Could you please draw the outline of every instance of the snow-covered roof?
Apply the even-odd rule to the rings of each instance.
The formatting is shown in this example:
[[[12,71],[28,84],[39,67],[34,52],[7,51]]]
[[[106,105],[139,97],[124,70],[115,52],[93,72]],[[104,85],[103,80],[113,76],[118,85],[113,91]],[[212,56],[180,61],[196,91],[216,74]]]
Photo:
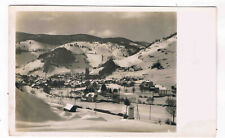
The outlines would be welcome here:
[[[166,87],[162,87],[161,90],[167,90],[167,88]]]
[[[86,97],[90,97],[88,96],[94,97],[95,95],[95,93],[93,92],[91,92],[87,94]]]
[[[161,88],[163,86],[159,85],[155,85],[156,88]]]
[[[155,85],[155,87],[160,89],[161,90],[167,90],[167,88],[160,85]]]
[[[71,110],[71,109],[73,106],[74,105],[70,104],[67,103],[65,107],[64,108],[64,109]]]

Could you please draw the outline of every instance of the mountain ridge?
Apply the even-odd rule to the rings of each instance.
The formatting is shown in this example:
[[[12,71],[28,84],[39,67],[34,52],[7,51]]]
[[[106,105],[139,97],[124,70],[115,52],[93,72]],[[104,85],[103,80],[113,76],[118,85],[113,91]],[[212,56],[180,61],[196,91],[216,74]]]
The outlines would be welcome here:
[[[72,41],[62,45],[57,46],[53,46],[51,50],[47,51],[40,52],[33,48],[45,47],[44,42],[37,43],[36,40],[30,40],[24,41],[16,45],[21,45],[21,47],[25,45],[29,48],[35,50],[26,52],[24,53],[31,53],[37,55],[37,59],[32,61],[17,68],[17,73],[28,74],[33,74],[44,75],[45,71],[43,69],[46,67],[49,76],[59,73],[65,73],[72,72],[74,73],[79,71],[83,72],[85,68],[89,67],[91,72],[94,74],[110,78],[119,78],[123,76],[139,76],[137,77],[145,76],[147,80],[150,79],[163,84],[164,82],[161,78],[166,79],[164,86],[165,85],[172,85],[174,82],[171,81],[171,77],[174,81],[176,77],[176,47],[177,35],[178,34],[174,33],[170,35],[154,41],[150,44],[145,46],[144,48],[140,48],[137,52],[133,51],[129,53],[130,51],[122,43],[133,43],[134,41],[124,38],[116,37],[116,39],[110,38],[106,41],[112,41],[108,43],[96,41],[90,42],[89,40],[85,41]],[[71,59],[69,63],[60,60],[60,65],[55,59],[62,57],[63,53],[67,53],[68,58]],[[162,67],[161,69],[156,69],[152,68],[153,65],[159,62]],[[79,35],[81,39],[83,39],[90,36],[86,35]],[[45,66],[49,63],[52,64],[49,66]],[[118,41],[120,43],[113,43]],[[18,57],[21,54],[17,54]],[[40,58],[45,57],[47,58]]]
[[[22,32],[16,32],[16,42],[19,42],[29,40],[35,40],[41,42],[45,41],[46,43],[47,39],[40,39],[43,37],[52,37],[48,39],[55,39],[61,37],[61,39],[56,40],[56,42],[54,44],[58,43],[60,45],[74,41],[97,41],[105,43],[110,42],[122,44],[129,44],[127,43],[132,42],[137,44],[139,44],[135,42],[137,41],[133,41],[127,38],[123,37],[107,37],[105,38],[92,35],[88,34],[79,34],[63,35],[59,35],[41,34],[34,34]],[[61,42],[61,43],[58,41],[62,39],[64,39],[65,40]]]

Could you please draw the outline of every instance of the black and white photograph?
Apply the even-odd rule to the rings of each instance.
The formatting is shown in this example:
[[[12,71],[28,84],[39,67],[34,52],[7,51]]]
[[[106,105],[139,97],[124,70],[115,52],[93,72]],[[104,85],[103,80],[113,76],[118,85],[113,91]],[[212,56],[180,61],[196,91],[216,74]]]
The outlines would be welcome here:
[[[168,132],[172,133],[176,132],[177,116],[177,83],[176,79],[177,59],[177,20],[177,12],[157,11],[112,11],[108,12],[100,11],[20,11],[16,13],[15,36],[15,129],[19,132],[102,132],[151,132],[149,133]]]

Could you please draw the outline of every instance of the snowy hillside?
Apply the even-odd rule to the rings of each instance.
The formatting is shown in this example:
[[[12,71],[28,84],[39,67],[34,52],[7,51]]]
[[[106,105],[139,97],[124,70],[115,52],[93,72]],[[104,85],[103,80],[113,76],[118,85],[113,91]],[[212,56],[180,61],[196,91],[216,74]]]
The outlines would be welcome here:
[[[150,46],[145,49],[140,50],[139,52],[131,56],[121,59],[119,59],[115,60],[115,63],[122,67],[129,67],[134,65],[138,65],[142,67],[142,68],[146,68],[148,66],[146,65],[152,64],[155,60],[156,59],[165,59],[163,60],[170,59],[168,58],[176,52],[176,36],[173,37],[167,40],[162,40],[161,42],[157,42]],[[146,64],[147,63],[149,64]]]
[[[77,39],[67,43],[57,46],[36,41],[37,40],[28,40],[22,41],[17,43],[16,47],[29,51],[21,53],[29,53],[32,54],[31,58],[32,60],[24,62],[17,69],[17,73],[26,74],[35,74],[44,75],[47,67],[47,71],[48,75],[52,75],[62,73],[67,73],[84,72],[86,67],[90,68],[91,74],[107,74],[109,78],[120,78],[124,76],[133,76],[144,77],[145,79],[152,80],[155,82],[159,82],[163,81],[163,84],[168,85],[174,85],[176,78],[176,43],[177,39],[176,33],[157,41],[153,42],[148,46],[146,47],[147,43],[145,43],[145,46],[139,44],[142,42],[134,42],[130,40],[122,38],[100,38],[92,36],[86,35],[74,35],[72,39]],[[110,72],[110,68],[103,67],[106,63],[110,65],[114,70]],[[23,55],[17,52],[17,60],[23,58],[19,58]],[[87,41],[82,40],[88,37]],[[50,39],[55,39],[53,35]],[[135,71],[134,67],[139,69]],[[160,76],[162,77],[155,77]]]
[[[90,35],[85,34],[67,35],[56,35],[36,34],[32,34],[17,32],[16,35],[16,68],[22,68],[39,57],[42,54],[47,53],[61,47],[63,47],[70,51],[75,55],[77,60],[74,62],[78,63],[74,65],[69,69],[75,68],[79,68],[81,69],[89,66],[94,68],[98,67],[106,62],[109,58],[120,59],[127,57],[136,53],[145,47],[146,43],[142,44],[142,43],[137,42],[124,38],[120,37],[112,38],[102,38]],[[80,62],[81,59],[81,64]]]
[[[18,43],[29,40],[34,40],[41,43],[51,45],[58,46],[73,42],[86,42],[93,43],[97,42],[102,44],[105,43],[111,43],[124,46],[127,50],[129,53],[129,55],[131,55],[138,52],[138,51],[146,46],[146,44],[135,42],[131,40],[124,38],[120,37],[110,38],[102,38],[91,35],[85,34],[66,35],[56,35],[38,34],[30,34],[19,32],[17,32],[16,35],[16,42]]]
[[[55,45],[51,45],[44,43],[39,42],[34,40],[28,40],[24,41],[18,42],[16,44],[16,66],[22,66],[29,63],[30,62],[36,59],[39,55],[48,51],[51,50],[51,49],[56,47]]]
[[[23,41],[16,43],[16,47],[17,51],[18,49],[22,50],[26,50],[32,52],[40,51],[44,51],[49,50],[57,46],[55,45],[51,45],[46,43],[42,43],[34,40],[25,40],[27,41]]]
[[[23,48],[30,52],[28,52],[28,53],[36,55],[35,57],[39,59],[43,57],[49,57],[45,55],[50,55],[55,56],[51,59],[59,60],[59,61],[66,58],[64,57],[63,59],[63,56],[69,55],[66,53],[60,55],[54,54],[55,51],[59,49],[66,49],[66,50],[71,52],[71,53],[74,57],[73,62],[70,63],[69,66],[63,66],[68,70],[64,72],[75,71],[76,73],[77,69],[79,69],[83,70],[87,67],[93,68],[99,67],[106,62],[111,58],[116,59],[122,59],[129,56],[129,53],[125,46],[116,44],[110,42],[106,43],[92,42],[83,42],[85,41],[72,42],[50,49],[45,49],[45,53],[44,51],[43,49],[42,52],[37,51],[44,48],[44,46],[39,43],[36,43],[36,41],[34,41],[28,40],[30,41],[21,42],[20,45],[25,45]],[[23,74],[32,71],[32,73],[38,72],[42,69],[43,65],[37,66],[39,65],[35,62],[32,61],[27,64],[36,64],[38,65],[32,65],[36,67],[37,68],[29,68],[28,70],[27,65],[22,66],[22,70],[27,70],[20,73],[22,73]],[[49,73],[53,72],[56,69],[60,67],[55,68],[55,66],[49,70]],[[17,54],[18,59],[21,59],[18,57],[22,56],[23,52],[21,55]],[[55,65],[60,63],[50,63],[54,65]],[[47,64],[46,61],[41,60],[43,61],[43,63]],[[64,60],[66,61],[62,61],[62,64],[63,63],[69,60]],[[21,70],[20,68],[18,71]],[[43,72],[40,73],[43,74]]]
[[[151,80],[156,83],[158,83],[164,85],[168,87],[175,84],[176,82],[176,45],[177,37],[175,34],[174,36],[168,39],[164,40],[162,40],[151,45],[151,46],[141,50],[137,53],[131,56],[120,59],[114,60],[114,61],[117,65],[121,67],[128,68],[134,66],[135,66],[142,69],[139,71],[123,71],[119,70],[113,73],[112,75],[108,76],[108,78],[120,78],[126,76],[131,76],[140,77],[144,76],[145,81],[146,80]],[[159,67],[155,67],[152,65],[156,65],[156,63],[161,66]]]
[[[129,56],[128,50],[125,47],[125,46],[112,43],[111,42],[105,43],[94,42],[90,43],[91,42],[77,41],[79,42],[74,42],[66,44],[65,43],[65,47],[69,50],[71,50],[75,52],[73,49],[76,49],[73,47],[77,47],[81,49],[85,55],[87,55],[89,61],[91,66],[93,67],[97,67],[101,64],[105,63],[108,59],[112,57],[112,58],[117,59],[121,59],[125,57]]]

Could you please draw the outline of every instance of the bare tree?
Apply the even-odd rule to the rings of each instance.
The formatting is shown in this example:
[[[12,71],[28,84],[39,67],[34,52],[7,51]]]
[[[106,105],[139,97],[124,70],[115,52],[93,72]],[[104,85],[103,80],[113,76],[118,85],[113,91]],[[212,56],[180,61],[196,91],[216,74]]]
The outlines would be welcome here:
[[[133,94],[134,93],[135,93],[136,90],[134,86],[132,89]]]
[[[150,105],[149,116],[149,120],[151,120],[151,105],[152,105],[154,101],[154,97],[149,97],[147,100],[148,104]]]
[[[124,105],[126,105],[126,116],[127,114],[127,108],[130,104],[129,98],[128,100],[127,97],[124,101]]]
[[[171,115],[172,115],[172,121],[174,124],[174,119],[176,115],[176,100],[171,98],[168,98],[166,101],[166,102],[168,106],[166,108],[167,112]]]
[[[136,101],[136,103],[137,115],[136,115],[138,120],[140,120],[140,116],[139,111],[138,104],[140,101],[140,100],[137,96]]]

